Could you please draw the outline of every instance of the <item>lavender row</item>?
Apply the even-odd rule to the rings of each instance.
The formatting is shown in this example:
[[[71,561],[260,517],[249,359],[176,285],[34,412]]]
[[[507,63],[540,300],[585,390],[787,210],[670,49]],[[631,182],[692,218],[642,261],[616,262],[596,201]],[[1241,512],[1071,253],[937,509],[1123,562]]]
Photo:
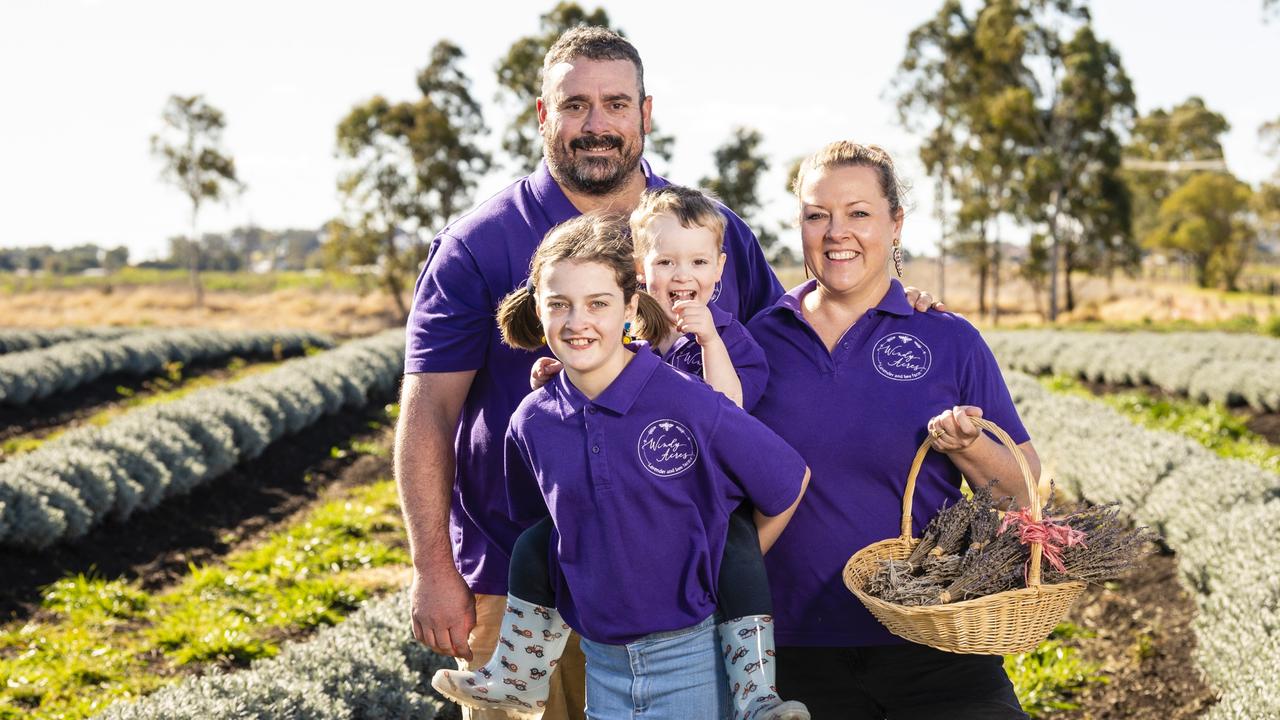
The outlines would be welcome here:
[[[1280,688],[1274,683],[1273,668],[1280,667],[1280,558],[1280,477],[1245,461],[1222,458],[1182,435],[1138,427],[1104,404],[1084,398],[1052,393],[1026,374],[1011,372],[1007,377],[1014,399],[1046,465],[1044,473],[1073,495],[1097,502],[1121,501],[1137,522],[1156,528],[1178,555],[1180,580],[1198,606],[1195,627],[1199,664],[1223,696],[1208,718],[1273,717],[1280,714]]]
[[[999,360],[1008,367],[1033,374],[1061,374],[1091,381],[1125,385],[1152,385],[1202,401],[1248,405],[1260,411],[1280,412],[1280,340],[1262,336],[1213,332],[1156,333],[1142,332],[1094,332],[1041,330],[995,331],[983,333]]]
[[[59,393],[71,391],[107,375],[122,374],[143,377],[161,372],[168,363],[210,362],[238,355],[257,357],[299,353],[308,347],[329,348],[334,341],[326,335],[299,331],[276,332],[194,330],[139,330],[114,339],[96,338],[59,343],[46,348],[0,356],[0,402],[11,405],[21,405]]]
[[[0,544],[38,549],[81,536],[108,519],[124,521],[135,511],[153,508],[166,499],[220,476],[239,462],[257,457],[274,441],[311,425],[324,415],[368,404],[369,397],[393,391],[402,372],[404,331],[394,330],[309,357],[290,361],[273,370],[192,393],[180,399],[135,410],[102,427],[90,426],[73,430],[31,452],[0,465]]]

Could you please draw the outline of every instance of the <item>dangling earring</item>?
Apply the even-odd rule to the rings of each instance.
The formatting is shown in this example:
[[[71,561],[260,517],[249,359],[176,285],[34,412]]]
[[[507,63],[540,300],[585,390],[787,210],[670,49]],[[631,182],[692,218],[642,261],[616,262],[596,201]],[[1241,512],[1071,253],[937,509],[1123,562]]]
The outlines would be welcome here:
[[[545,335],[541,335],[539,340],[541,345],[546,345],[547,341],[546,342],[546,337]]]
[[[626,321],[624,324],[622,339],[622,343],[626,344],[632,343],[634,339],[631,335],[630,331],[632,325],[630,321]]]
[[[896,238],[893,244],[892,255],[896,273],[900,279],[903,275],[902,254],[898,239]]]

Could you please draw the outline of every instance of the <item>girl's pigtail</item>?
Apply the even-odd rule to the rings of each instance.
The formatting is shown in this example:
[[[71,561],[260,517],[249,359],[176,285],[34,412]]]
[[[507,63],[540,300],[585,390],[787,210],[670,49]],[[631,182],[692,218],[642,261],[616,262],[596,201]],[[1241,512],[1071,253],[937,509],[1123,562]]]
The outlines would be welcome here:
[[[673,327],[668,317],[657,299],[645,292],[637,292],[638,301],[637,316],[637,322],[632,325],[632,336],[646,341],[651,345],[655,346],[667,337]]]
[[[496,316],[503,343],[513,348],[532,351],[544,346],[542,327],[536,312],[536,299],[527,286],[521,286],[505,296],[499,305]]]

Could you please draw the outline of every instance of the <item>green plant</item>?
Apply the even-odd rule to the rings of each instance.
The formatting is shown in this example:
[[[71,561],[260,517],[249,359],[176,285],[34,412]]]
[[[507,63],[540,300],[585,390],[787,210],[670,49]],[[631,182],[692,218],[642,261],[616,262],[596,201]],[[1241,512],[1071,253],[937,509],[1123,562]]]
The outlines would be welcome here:
[[[1004,663],[1024,711],[1034,718],[1044,717],[1054,711],[1078,709],[1078,705],[1073,700],[1088,684],[1109,681],[1105,676],[1099,675],[1100,665],[1086,661],[1080,655],[1079,650],[1069,642],[1073,637],[1088,636],[1088,632],[1067,622],[1058,626],[1050,637],[1030,652],[1006,657]]]

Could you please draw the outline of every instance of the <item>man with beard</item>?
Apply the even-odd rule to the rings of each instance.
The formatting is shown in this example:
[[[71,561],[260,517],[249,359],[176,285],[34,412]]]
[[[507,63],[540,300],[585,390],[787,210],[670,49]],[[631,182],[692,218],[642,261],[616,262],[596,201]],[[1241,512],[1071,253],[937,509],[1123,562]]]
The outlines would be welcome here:
[[[644,92],[643,67],[635,47],[606,28],[578,27],[563,34],[544,58],[542,97],[536,102],[545,160],[533,174],[521,178],[442,230],[433,242],[430,258],[417,282],[408,331],[405,374],[396,439],[395,466],[415,570],[411,590],[412,629],[416,638],[439,653],[457,657],[461,668],[482,667],[497,640],[497,628],[505,608],[509,554],[521,528],[509,519],[504,483],[503,436],[513,411],[529,390],[529,371],[538,355],[502,345],[494,314],[503,295],[526,282],[531,255],[550,228],[588,211],[632,212],[645,188],[667,185],[642,158],[645,134],[650,130],[652,100]],[[727,259],[720,285],[709,299],[745,322],[783,293],[750,229],[731,210],[721,208],[727,220],[723,246]],[[573,639],[554,674],[546,715],[547,720],[584,717],[584,659]],[[464,718],[506,717],[502,713],[464,712]]]
[[[652,99],[645,94],[642,63],[635,47],[606,28],[578,27],[563,34],[544,58],[542,97],[536,102],[545,160],[533,174],[520,179],[443,229],[434,240],[430,257],[417,283],[408,329],[407,353],[394,463],[415,567],[411,591],[412,630],[416,638],[437,652],[459,658],[460,667],[481,667],[495,643],[507,592],[508,555],[521,528],[507,517],[503,472],[503,436],[512,413],[529,389],[529,370],[538,355],[502,346],[494,314],[502,296],[526,281],[530,257],[546,233],[556,225],[587,211],[631,212],[645,188],[668,184],[642,158],[645,134],[650,131]],[[744,321],[776,300],[783,290],[765,260],[755,237],[741,219],[725,208],[727,261],[721,285],[711,300]],[[584,659],[574,640],[557,667],[545,716],[548,720],[584,717]],[[485,718],[492,713],[464,711],[464,717]]]

